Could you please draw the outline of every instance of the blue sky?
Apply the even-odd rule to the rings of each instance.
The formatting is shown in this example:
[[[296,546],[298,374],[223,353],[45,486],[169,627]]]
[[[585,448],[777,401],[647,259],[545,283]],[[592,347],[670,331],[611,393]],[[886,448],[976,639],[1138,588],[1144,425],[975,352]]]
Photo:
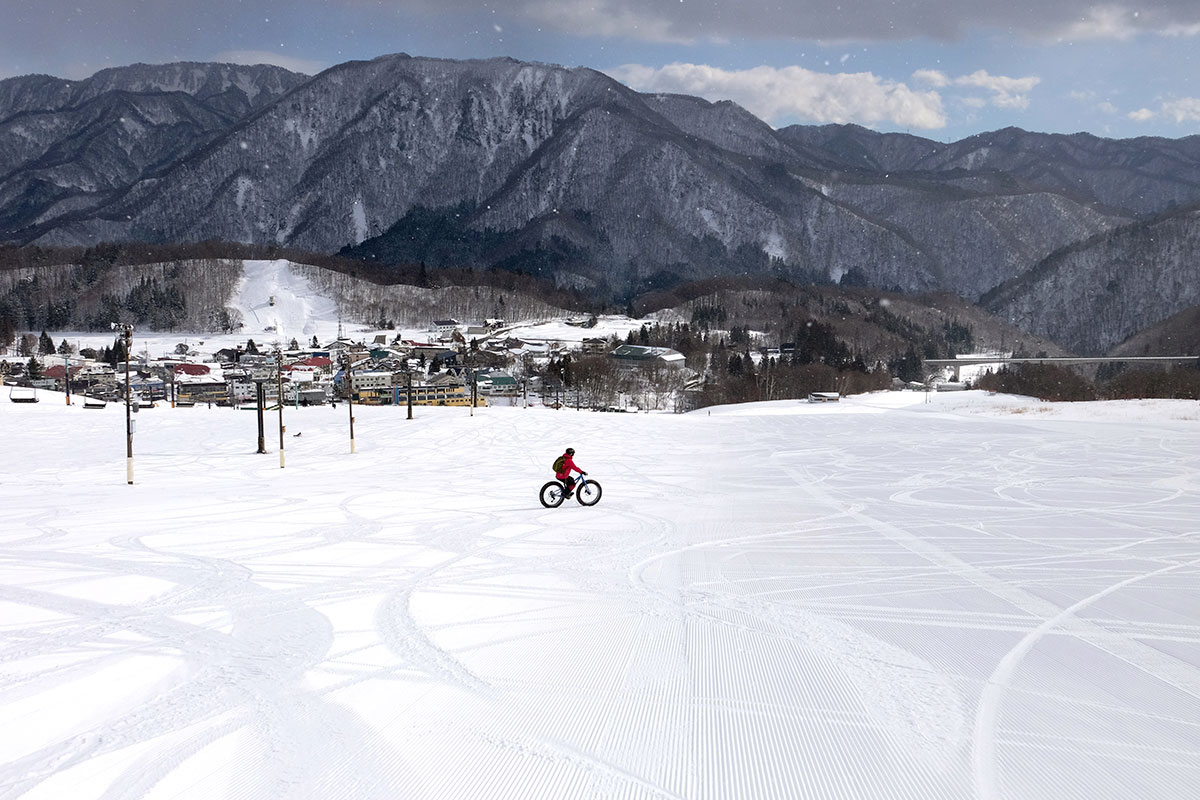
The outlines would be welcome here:
[[[5,24],[0,27],[0,78],[39,72],[77,80],[108,66],[185,60],[275,64],[310,73],[344,61],[393,53],[452,58],[511,57],[601,70],[640,90],[678,92],[738,102],[774,126],[852,122],[883,131],[905,131],[945,142],[1008,126],[1047,132],[1086,132],[1117,138],[1151,135],[1175,138],[1200,133],[1200,83],[1192,78],[1200,64],[1200,4],[1192,0],[1151,0],[1138,4],[1084,0],[862,0],[858,2],[827,0],[717,2],[702,0],[342,0],[5,0]]]

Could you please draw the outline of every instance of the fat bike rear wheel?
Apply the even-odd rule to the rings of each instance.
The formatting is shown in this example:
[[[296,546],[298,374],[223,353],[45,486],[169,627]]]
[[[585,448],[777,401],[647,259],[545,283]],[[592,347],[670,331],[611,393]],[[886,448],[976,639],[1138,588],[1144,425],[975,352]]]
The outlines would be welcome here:
[[[581,505],[588,506],[594,505],[600,500],[602,493],[602,486],[597,482],[589,479],[585,484],[581,484],[576,487],[575,494],[576,499]]]
[[[552,481],[545,484],[540,490],[539,497],[542,505],[548,508],[557,508],[563,503],[565,492],[562,484],[556,481]]]

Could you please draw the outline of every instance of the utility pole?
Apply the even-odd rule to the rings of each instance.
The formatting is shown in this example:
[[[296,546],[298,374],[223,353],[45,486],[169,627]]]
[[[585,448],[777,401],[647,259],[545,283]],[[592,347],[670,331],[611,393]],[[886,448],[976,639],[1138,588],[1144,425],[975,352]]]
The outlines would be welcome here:
[[[264,382],[261,378],[254,381],[256,386],[256,404],[258,428],[258,446],[257,453],[266,454],[265,445],[264,412],[265,400],[265,395]]]
[[[283,395],[282,372],[282,353],[280,349],[276,351],[278,383],[279,434],[279,446],[280,468],[285,468],[284,435],[286,429],[283,422]]]
[[[346,380],[347,398],[349,410],[349,418],[350,450],[351,454],[355,453],[354,419],[353,408],[353,387],[351,365],[348,353],[344,358],[344,367]]]
[[[117,323],[112,323],[111,328],[120,331],[124,342],[125,354],[125,389],[127,448],[127,483],[131,486],[134,482],[133,447],[133,424],[131,406],[132,399],[129,363],[132,352],[132,336],[133,326],[129,324]]]

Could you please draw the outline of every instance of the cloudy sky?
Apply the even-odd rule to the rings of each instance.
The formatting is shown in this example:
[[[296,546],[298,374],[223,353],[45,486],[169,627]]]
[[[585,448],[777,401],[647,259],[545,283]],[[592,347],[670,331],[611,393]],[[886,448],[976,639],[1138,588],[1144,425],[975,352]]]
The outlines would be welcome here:
[[[885,131],[905,131],[944,141],[1011,125],[1046,133],[1086,131],[1109,137],[1152,135],[1175,138],[1200,133],[1200,81],[1192,78],[1200,64],[1200,3],[1195,0],[1115,0],[738,0],[334,0],[3,0],[4,18],[0,28],[0,78],[39,72],[77,80],[108,66],[185,60],[275,64],[311,74],[340,62],[392,53],[457,58],[500,56],[599,69],[642,91],[679,92],[736,101],[774,126],[851,122]]]

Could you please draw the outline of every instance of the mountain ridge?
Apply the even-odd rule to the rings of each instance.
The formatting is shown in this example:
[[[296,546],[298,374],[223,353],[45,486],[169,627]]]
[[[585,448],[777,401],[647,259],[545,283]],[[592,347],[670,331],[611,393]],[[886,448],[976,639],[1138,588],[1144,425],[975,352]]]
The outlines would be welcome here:
[[[0,154],[0,227],[0,240],[20,244],[95,244],[102,241],[193,242],[211,239],[352,254],[385,265],[398,254],[439,267],[499,268],[538,274],[615,301],[713,275],[765,275],[797,281],[845,281],[910,292],[949,291],[971,300],[1010,283],[1054,254],[1150,216],[1200,202],[1200,138],[1111,140],[1084,134],[1036,134],[1009,127],[951,143],[848,125],[792,126],[775,130],[733,102],[635,91],[595,70],[496,58],[463,61],[396,54],[338,64],[312,77],[277,68],[188,63],[110,68],[76,83],[37,75],[0,81]],[[1153,304],[1129,286],[1136,325],[1158,322]],[[414,214],[436,222],[433,238],[412,237]],[[96,105],[65,107],[67,95]],[[1025,299],[1031,321],[1038,299]]]

